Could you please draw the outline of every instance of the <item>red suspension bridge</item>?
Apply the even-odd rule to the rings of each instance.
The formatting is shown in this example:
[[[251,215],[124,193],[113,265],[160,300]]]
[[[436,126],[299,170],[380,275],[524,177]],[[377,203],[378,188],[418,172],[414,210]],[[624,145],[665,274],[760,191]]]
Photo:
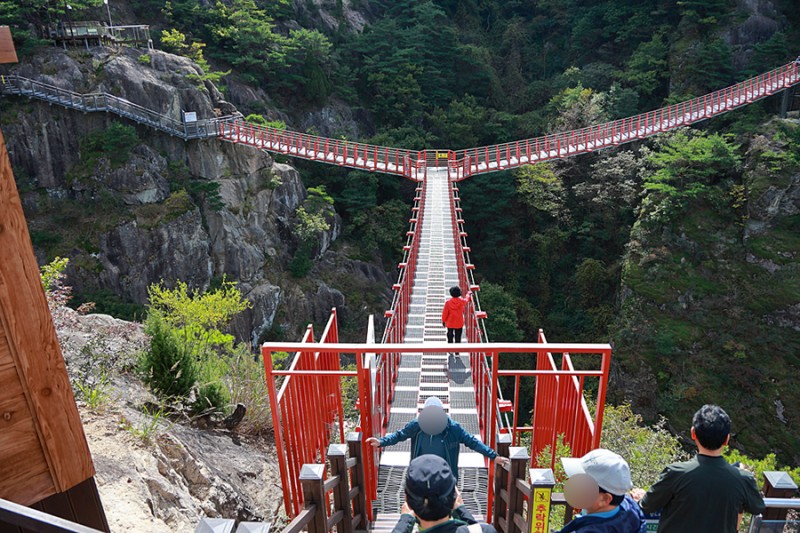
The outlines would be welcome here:
[[[398,512],[402,471],[410,456],[410,450],[399,445],[379,455],[364,439],[402,428],[429,396],[438,395],[451,417],[491,447],[528,443],[530,462],[563,440],[577,456],[599,445],[611,352],[608,344],[549,344],[541,331],[537,344],[490,343],[484,323],[487,315],[480,307],[480,287],[475,283],[457,182],[472,176],[590,152],[634,141],[723,114],[789,88],[800,82],[800,66],[796,61],[727,88],[691,100],[627,118],[572,131],[461,151],[441,150],[413,151],[326,138],[252,124],[236,116],[185,123],[105,93],[79,94],[15,75],[0,78],[1,93],[26,96],[80,110],[111,112],[184,139],[215,137],[273,152],[344,167],[397,175],[418,182],[391,308],[386,312],[387,328],[379,337],[370,318],[364,344],[339,344],[335,309],[319,339],[310,325],[301,343],[270,343],[262,346],[287,514],[295,516],[309,495],[302,486],[303,465],[324,464],[330,443],[346,441],[351,431],[364,436],[349,440],[360,450],[364,467],[361,489],[351,489],[349,497],[362,490],[363,508],[350,510],[351,528],[364,529],[378,512]],[[491,517],[495,490],[490,490],[486,459],[464,449],[459,464],[462,493],[474,512]],[[466,312],[465,341],[450,358],[440,317],[447,287],[457,284],[476,293]],[[349,379],[358,384],[358,426],[348,426],[342,385]],[[500,361],[511,353],[527,361],[520,370],[501,370]],[[287,370],[275,370],[272,364],[273,352],[293,353]],[[532,413],[520,411],[522,395],[532,395]],[[342,369],[343,357],[355,359],[355,370]]]

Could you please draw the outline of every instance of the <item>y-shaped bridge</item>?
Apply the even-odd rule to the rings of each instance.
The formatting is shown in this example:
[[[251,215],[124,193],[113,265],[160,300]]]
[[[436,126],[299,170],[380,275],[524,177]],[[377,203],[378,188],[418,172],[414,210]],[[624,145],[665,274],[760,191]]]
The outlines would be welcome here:
[[[477,175],[595,151],[639,140],[726,113],[787,89],[800,82],[800,64],[796,61],[723,89],[690,100],[619,120],[570,131],[495,145],[459,150],[431,150],[417,151],[366,144],[322,137],[245,122],[239,115],[188,122],[155,112],[144,107],[107,93],[80,94],[38,81],[13,75],[0,77],[0,90],[3,94],[22,95],[86,112],[96,111],[111,112],[186,140],[213,137],[299,158],[363,170],[399,175],[417,181],[423,180],[429,167],[448,167],[450,179],[460,180]]]

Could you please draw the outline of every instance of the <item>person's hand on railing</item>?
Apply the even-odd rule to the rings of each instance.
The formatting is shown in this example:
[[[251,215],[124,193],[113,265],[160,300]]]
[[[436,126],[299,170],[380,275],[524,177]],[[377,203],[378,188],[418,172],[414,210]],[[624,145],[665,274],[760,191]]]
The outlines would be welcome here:
[[[506,467],[509,463],[510,465],[510,459],[507,457],[501,456],[497,456],[494,460],[495,462],[501,466]]]
[[[378,439],[374,437],[370,437],[365,440],[369,444],[373,447],[379,447],[380,445],[379,439]]]

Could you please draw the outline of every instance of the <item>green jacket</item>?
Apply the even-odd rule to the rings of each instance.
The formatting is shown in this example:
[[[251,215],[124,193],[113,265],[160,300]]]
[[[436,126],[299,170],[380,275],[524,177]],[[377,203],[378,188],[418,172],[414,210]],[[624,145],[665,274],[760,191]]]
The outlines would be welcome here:
[[[754,477],[751,473],[731,465],[723,458],[697,454],[692,460],[669,465],[663,470],[658,480],[649,490],[639,504],[646,513],[661,511],[658,533],[681,533],[692,532],[715,533],[736,533],[738,515],[744,511],[754,514],[762,513],[765,506]]]

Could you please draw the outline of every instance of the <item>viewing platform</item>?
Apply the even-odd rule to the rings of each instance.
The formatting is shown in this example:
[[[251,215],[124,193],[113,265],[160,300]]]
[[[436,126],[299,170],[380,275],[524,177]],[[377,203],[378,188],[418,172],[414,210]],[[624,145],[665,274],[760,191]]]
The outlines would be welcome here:
[[[70,45],[75,46],[82,45],[87,48],[91,46],[116,46],[123,45],[128,46],[152,48],[153,44],[151,39],[149,25],[110,25],[97,21],[60,21],[56,24],[44,26],[42,30],[42,36],[52,40],[58,45],[66,46]]]

